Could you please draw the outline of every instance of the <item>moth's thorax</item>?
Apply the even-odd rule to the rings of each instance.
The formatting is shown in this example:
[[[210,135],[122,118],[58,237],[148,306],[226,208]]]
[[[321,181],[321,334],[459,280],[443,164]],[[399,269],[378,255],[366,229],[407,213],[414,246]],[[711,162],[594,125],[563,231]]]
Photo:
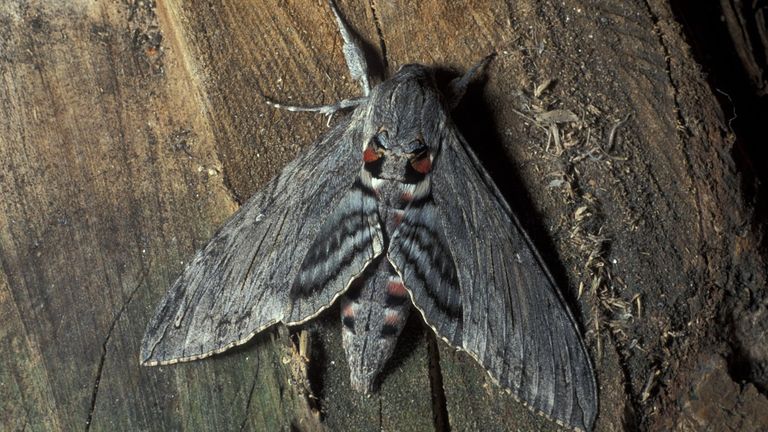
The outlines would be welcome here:
[[[387,238],[391,237],[401,222],[408,206],[416,200],[420,200],[429,194],[430,182],[429,172],[425,174],[417,173],[409,173],[404,176],[394,173],[382,174],[381,172],[371,173],[370,164],[365,163],[361,170],[362,186],[368,188],[368,192],[375,197],[379,218]],[[400,161],[397,165],[401,167],[411,163]]]

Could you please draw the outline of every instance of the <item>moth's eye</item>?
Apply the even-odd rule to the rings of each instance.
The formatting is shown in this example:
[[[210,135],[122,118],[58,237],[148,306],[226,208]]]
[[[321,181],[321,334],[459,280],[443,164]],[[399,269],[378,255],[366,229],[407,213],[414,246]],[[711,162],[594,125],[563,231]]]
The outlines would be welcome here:
[[[384,155],[384,151],[388,149],[387,142],[387,132],[382,130],[375,135],[374,136],[366,147],[363,153],[363,160],[367,163],[373,162],[379,159]]]
[[[432,167],[432,162],[431,158],[430,153],[427,147],[422,145],[422,146],[413,151],[410,160],[411,167],[416,171],[421,174],[426,174],[430,172]]]
[[[378,151],[379,149],[384,150],[388,149],[388,135],[386,130],[381,130],[372,138],[371,142]]]

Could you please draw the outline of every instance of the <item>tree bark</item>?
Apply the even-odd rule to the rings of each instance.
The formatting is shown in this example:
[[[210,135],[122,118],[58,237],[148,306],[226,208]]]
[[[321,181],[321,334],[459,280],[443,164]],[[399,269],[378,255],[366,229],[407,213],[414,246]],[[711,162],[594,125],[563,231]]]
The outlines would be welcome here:
[[[336,24],[325,1],[274,0],[217,2],[138,1],[99,3],[77,0],[69,2],[12,1],[0,6],[0,195],[0,430],[457,430],[557,430],[559,426],[532,413],[495,385],[472,359],[435,340],[417,319],[412,319],[376,394],[368,399],[350,390],[336,309],[306,327],[311,349],[299,353],[296,335],[280,327],[264,332],[243,348],[198,362],[151,368],[138,366],[139,342],[159,300],[194,252],[242,202],[327,129],[325,117],[276,110],[265,104],[262,95],[294,105],[328,104],[360,93],[347,74]],[[665,1],[567,0],[560,2],[478,0],[473,2],[339,1],[347,20],[382,59],[389,75],[409,61],[435,66],[443,76],[462,72],[493,51],[498,54],[454,115],[459,127],[484,162],[547,261],[584,333],[598,376],[601,406],[596,430],[768,429],[767,371],[765,258],[759,252],[760,232],[731,155],[734,138]],[[578,121],[548,122],[552,110],[570,110]]]

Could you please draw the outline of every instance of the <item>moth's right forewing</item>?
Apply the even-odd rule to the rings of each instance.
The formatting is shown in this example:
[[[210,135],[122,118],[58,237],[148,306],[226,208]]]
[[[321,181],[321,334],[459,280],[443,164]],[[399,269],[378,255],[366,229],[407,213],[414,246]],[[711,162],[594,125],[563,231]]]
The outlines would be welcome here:
[[[597,413],[597,393],[591,363],[574,321],[543,263],[493,182],[455,128],[449,126],[444,129],[444,136],[440,152],[436,159],[432,179],[432,192],[450,251],[456,262],[463,312],[461,346],[483,365],[493,378],[509,389],[531,408],[566,425],[583,430],[591,430]]]
[[[203,249],[198,252],[164,297],[144,336],[140,357],[142,363],[150,365],[192,360],[208,356],[245,342],[256,333],[278,321],[295,322],[317,313],[331,303],[346,287],[346,283],[329,283],[298,299],[290,295],[292,285],[308,252],[323,227],[331,209],[336,209],[348,194],[360,170],[357,121],[354,116],[340,123],[322,139],[305,150],[277,176],[251,198],[228,220]]]

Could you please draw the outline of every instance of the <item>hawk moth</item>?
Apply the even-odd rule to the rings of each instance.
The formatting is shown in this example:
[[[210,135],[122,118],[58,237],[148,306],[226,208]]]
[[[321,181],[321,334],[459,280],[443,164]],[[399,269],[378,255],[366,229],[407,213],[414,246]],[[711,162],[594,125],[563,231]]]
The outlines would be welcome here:
[[[311,320],[335,303],[340,302],[343,346],[347,354],[352,388],[365,393],[372,391],[374,381],[391,354],[409,313],[414,309],[441,339],[475,359],[500,386],[508,389],[529,408],[569,427],[590,431],[597,413],[597,393],[592,367],[576,325],[547,269],[501,193],[455,126],[449,114],[487,58],[451,84],[446,95],[437,89],[431,69],[417,64],[405,65],[390,78],[371,87],[367,63],[359,44],[333,2],[329,1],[344,41],[343,50],[351,76],[360,83],[364,96],[310,109],[272,104],[289,110],[328,113],[351,109],[351,113],[246,202],[217,232],[172,285],[149,324],[141,346],[140,362],[147,366],[202,359],[242,344],[277,322],[293,327]]]

